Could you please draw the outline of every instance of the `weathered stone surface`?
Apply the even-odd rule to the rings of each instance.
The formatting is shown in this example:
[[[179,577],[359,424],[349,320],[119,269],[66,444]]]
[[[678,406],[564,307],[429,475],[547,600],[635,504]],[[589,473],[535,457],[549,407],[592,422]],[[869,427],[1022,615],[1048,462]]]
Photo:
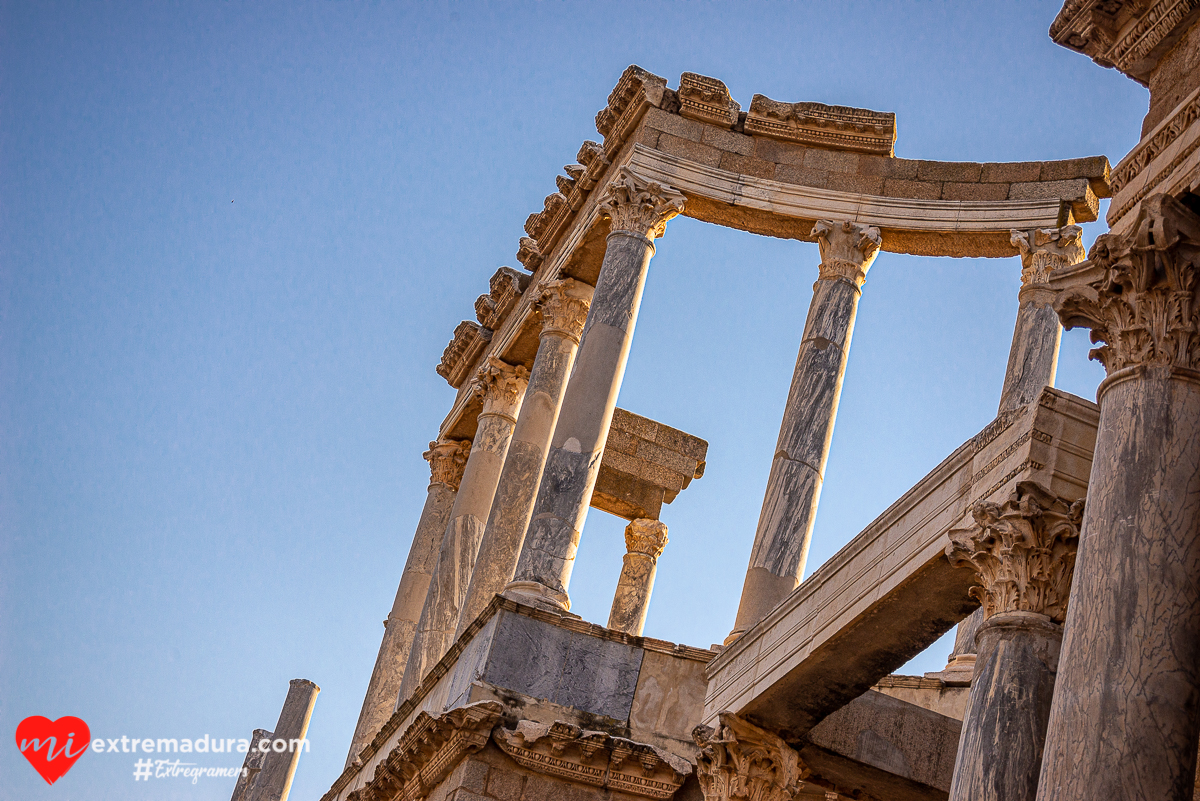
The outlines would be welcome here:
[[[1103,67],[1114,67],[1135,81],[1145,84],[1161,58],[1183,35],[1193,11],[1200,5],[1196,0],[1150,0],[1141,2],[1085,0],[1068,0],[1050,26],[1050,36],[1057,44],[1086,54]]]
[[[305,749],[301,747],[278,752],[274,750],[263,758],[261,770],[247,796],[247,801],[287,801],[293,778],[301,756]],[[305,739],[312,713],[320,688],[314,683],[305,679],[293,679],[273,732],[274,740],[301,741]]]
[[[692,73],[684,72],[680,79],[678,94],[680,105],[679,112],[681,116],[724,127],[732,127],[737,123],[740,110],[739,104],[732,100],[725,84],[719,80]]]
[[[895,114],[812,102],[786,103],[776,101],[757,93],[752,100],[745,124],[747,133],[829,148],[892,155],[896,134]]]
[[[266,753],[256,747],[262,740],[273,740],[273,733],[264,729],[255,729],[250,739],[251,746],[247,752],[230,801],[249,801],[253,788],[262,769]]]
[[[696,770],[706,801],[792,801],[804,787],[804,780],[810,772],[795,750],[777,736],[731,714],[721,713],[714,727],[697,726],[692,734],[700,750]]]
[[[638,636],[643,632],[655,576],[657,560],[667,543],[667,527],[659,520],[637,519],[630,522],[625,531],[627,549],[609,617],[608,628]]]
[[[923,677],[900,675],[889,675],[878,681],[872,689],[877,692],[953,719],[961,721],[965,714],[969,688],[959,684],[952,684],[927,674]],[[971,649],[974,658],[974,644]]]
[[[653,734],[683,740],[690,740],[690,733],[702,712],[707,683],[701,662],[651,650],[645,650],[629,716],[629,724],[635,738],[644,738]]]

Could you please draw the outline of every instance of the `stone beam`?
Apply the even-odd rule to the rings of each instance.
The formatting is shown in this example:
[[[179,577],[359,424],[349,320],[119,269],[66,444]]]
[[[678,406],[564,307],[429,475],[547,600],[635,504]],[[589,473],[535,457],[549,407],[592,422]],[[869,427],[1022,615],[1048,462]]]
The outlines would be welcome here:
[[[614,411],[612,425],[602,458],[600,471],[591,502],[591,506],[628,520],[658,518],[662,503],[670,504],[694,478],[703,476],[708,444],[705,440],[619,408]]]
[[[721,653],[706,669],[710,681],[703,720],[710,724],[722,710],[736,713],[792,742],[799,742],[817,723],[858,696],[928,646],[977,606],[966,594],[974,578],[969,570],[951,567],[944,554],[948,531],[964,521],[971,504],[1006,494],[1020,481],[1033,480],[1066,499],[1085,497],[1098,417],[1096,405],[1048,387],[1034,404],[1001,416],[952,454],[805,581],[768,616]]]

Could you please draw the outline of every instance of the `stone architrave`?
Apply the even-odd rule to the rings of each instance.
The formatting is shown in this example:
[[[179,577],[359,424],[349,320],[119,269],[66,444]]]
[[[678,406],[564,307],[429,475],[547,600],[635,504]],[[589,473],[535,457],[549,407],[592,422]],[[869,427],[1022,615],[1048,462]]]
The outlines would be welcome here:
[[[946,553],[952,565],[973,567],[980,583],[969,594],[980,602],[984,619],[977,632],[978,661],[962,729],[950,795],[951,801],[1034,801],[1054,684],[1084,502],[1067,502],[1032,482],[1021,482],[1003,503],[979,502],[972,510],[973,522],[968,528],[951,531]]]
[[[608,621],[608,628],[639,636],[643,633],[656,571],[657,560],[667,544],[667,526],[658,520],[637,519],[630,522],[624,531],[627,549]]]
[[[462,632],[512,580],[530,519],[539,483],[563,400],[565,387],[576,355],[593,292],[591,285],[569,278],[548,282],[543,291],[539,308],[543,320],[538,351],[531,370],[528,385],[514,431],[455,634],[455,640]]]
[[[424,603],[395,706],[403,702],[450,647],[476,558],[527,383],[528,372],[524,367],[510,365],[492,357],[479,371],[475,380],[475,390],[483,400],[476,433],[450,517],[442,539],[437,562]]]
[[[666,223],[683,210],[684,196],[663,184],[645,181],[627,168],[622,168],[599,204],[599,212],[611,220],[611,230],[576,359],[541,478],[534,509],[512,582],[506,588],[528,603],[558,610],[569,609],[568,585],[627,360],[655,238],[663,236]]]
[[[819,244],[822,259],[805,326],[768,482],[734,629],[725,642],[730,643],[763,618],[798,585],[806,559],[830,445],[861,288],[881,244],[879,229],[862,223],[818,221],[812,231]]]
[[[1050,284],[1057,294],[1055,307],[1065,327],[1089,327],[1093,341],[1104,343],[1091,354],[1105,366],[1108,375],[1099,388],[1100,421],[1062,647],[1058,681],[1049,720],[1037,799],[1149,799],[1179,801],[1192,798],[1200,718],[1200,496],[1200,217],[1173,196],[1155,195],[1144,201],[1133,225],[1121,234],[1099,236],[1086,262],[1051,275]]]
[[[430,443],[429,450],[422,455],[430,463],[431,477],[426,499],[390,613],[384,623],[385,630],[347,758],[348,766],[367,744],[371,742],[392,713],[421,611],[436,562],[439,549],[462,477],[470,447],[470,441],[444,440]]]
[[[717,727],[697,726],[691,735],[699,749],[696,771],[705,801],[792,801],[801,791],[809,771],[798,753],[777,736],[753,725],[731,713],[725,712],[719,714]]]

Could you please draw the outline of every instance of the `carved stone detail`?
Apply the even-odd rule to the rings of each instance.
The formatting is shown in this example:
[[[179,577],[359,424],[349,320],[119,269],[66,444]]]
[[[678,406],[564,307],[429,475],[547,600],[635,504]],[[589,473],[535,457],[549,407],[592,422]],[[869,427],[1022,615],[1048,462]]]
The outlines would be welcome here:
[[[946,553],[952,565],[973,567],[982,583],[969,593],[983,605],[985,618],[1008,612],[1035,612],[1061,624],[1065,617],[1084,504],[1082,500],[1069,502],[1047,491],[1034,482],[1019,482],[1007,500],[1001,503],[981,501],[972,508],[973,526],[951,531]]]
[[[828,220],[821,220],[813,225],[812,234],[818,241],[822,259],[819,271],[820,279],[846,279],[861,287],[872,262],[880,249],[882,241],[879,229],[865,224],[848,221],[838,223]]]
[[[745,123],[746,134],[760,135],[817,147],[864,152],[888,156],[893,156],[896,136],[896,114],[842,106],[833,106],[812,102],[786,103],[773,100],[757,93],[752,99]]]
[[[700,751],[696,770],[705,801],[791,801],[801,789],[809,771],[797,753],[780,738],[743,720],[732,713],[721,712],[716,730],[706,726],[697,726],[691,734]]]
[[[545,285],[541,296],[539,308],[543,318],[542,334],[557,334],[579,343],[593,293],[593,287],[570,277],[549,282]]]
[[[526,270],[533,272],[541,265],[544,259],[536,241],[529,237],[521,237],[519,241],[519,247],[516,257]]]
[[[1058,44],[1085,54],[1103,67],[1114,67],[1134,80],[1146,86],[1154,65],[1152,54],[1160,45],[1169,46],[1177,27],[1200,5],[1199,0],[1067,0],[1051,26],[1049,35]]]
[[[498,727],[493,737],[500,748],[522,767],[566,780],[654,799],[670,799],[691,772],[691,764],[656,747],[613,736],[601,731],[589,731],[561,721],[551,724],[521,721],[514,732]]]
[[[726,85],[720,80],[688,72],[681,74],[678,92],[681,116],[724,127],[733,127],[737,123],[740,110],[739,104],[731,98]]]
[[[661,555],[668,541],[668,529],[665,524],[658,520],[638,518],[630,522],[625,529],[625,539],[628,553],[640,553],[656,559]]]
[[[530,277],[521,274],[509,267],[501,267],[494,273],[489,282],[489,293],[478,297],[475,304],[477,318],[483,327],[493,330],[498,330],[517,303],[530,282]]]
[[[481,415],[497,415],[515,418],[527,385],[529,373],[525,367],[518,365],[511,365],[493,356],[489,356],[487,362],[477,373],[475,391],[483,398],[483,408]]]
[[[440,363],[435,369],[437,373],[447,380],[450,385],[456,389],[462,386],[479,356],[492,338],[492,331],[470,321],[463,321],[455,328],[452,340],[444,350]]]
[[[1058,294],[1054,306],[1065,328],[1089,327],[1092,341],[1105,343],[1088,354],[1102,363],[1109,375],[1128,366],[1147,365],[1200,369],[1200,311],[1197,294],[1200,277],[1200,218],[1174,197],[1159,194],[1145,200],[1132,227],[1120,235],[1106,234],[1098,237],[1086,262],[1049,282]]]
[[[430,464],[431,472],[431,483],[441,483],[457,491],[460,485],[471,444],[471,440],[440,440],[429,443],[429,450],[422,455]]]
[[[1200,97],[1196,97],[1175,112],[1149,139],[1142,142],[1123,158],[1118,166],[1112,170],[1110,184],[1113,194],[1117,194],[1153,162],[1155,158],[1166,151],[1200,116]],[[1177,155],[1186,158],[1200,143],[1200,139],[1196,139]],[[1144,185],[1148,187],[1156,186],[1160,181],[1156,178]]]
[[[1023,285],[1046,284],[1053,270],[1081,262],[1086,254],[1081,242],[1082,228],[1076,224],[1058,228],[1035,229],[1031,232],[1012,230],[1009,239],[1019,250],[1022,266],[1021,280]]]
[[[612,158],[649,106],[661,106],[666,91],[666,80],[632,64],[624,72],[609,97],[607,106],[596,115],[595,121],[596,129],[604,138],[605,155]]]
[[[619,176],[611,183],[598,207],[601,214],[612,220],[612,230],[627,231],[653,238],[662,237],[667,222],[682,212],[685,202],[684,196],[670,187],[640,178],[627,167],[622,167]]]

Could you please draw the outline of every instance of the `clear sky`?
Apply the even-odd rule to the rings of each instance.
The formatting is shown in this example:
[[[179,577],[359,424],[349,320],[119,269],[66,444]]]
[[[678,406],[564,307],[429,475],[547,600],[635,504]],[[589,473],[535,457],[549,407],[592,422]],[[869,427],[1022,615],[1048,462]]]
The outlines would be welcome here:
[[[1059,2],[927,2],[153,3],[0,3],[0,730],[0,799],[228,799],[232,779],[132,781],[133,755],[89,753],[52,788],[25,763],[9,738],[26,715],[81,716],[97,737],[241,737],[274,724],[290,678],[307,677],[323,687],[291,798],[316,800],[339,774],[429,479],[422,455],[455,395],[432,368],[496,267],[514,262],[521,229],[585,139],[598,139],[592,121],[624,68],[633,62],[676,83],[684,70],[721,78],[745,109],[754,93],[897,112],[899,157],[993,161],[1107,155],[1114,163],[1136,143],[1148,94],[1130,80],[1052,44],[1046,33]],[[701,647],[722,640],[731,627],[819,255],[814,244],[763,238],[679,218],[670,224],[653,261],[620,405],[709,440],[707,472],[662,513],[670,530],[645,633]],[[882,253],[864,289],[808,570],[813,570],[995,414],[1016,308],[1020,261],[926,259]],[[623,551],[620,520],[592,512],[571,586],[575,612],[605,622]],[[1064,335],[1058,385],[1091,400],[1102,373],[1081,330]],[[943,640],[905,670],[917,673],[942,667],[951,644]],[[239,766],[242,755],[210,755],[201,765]]]

